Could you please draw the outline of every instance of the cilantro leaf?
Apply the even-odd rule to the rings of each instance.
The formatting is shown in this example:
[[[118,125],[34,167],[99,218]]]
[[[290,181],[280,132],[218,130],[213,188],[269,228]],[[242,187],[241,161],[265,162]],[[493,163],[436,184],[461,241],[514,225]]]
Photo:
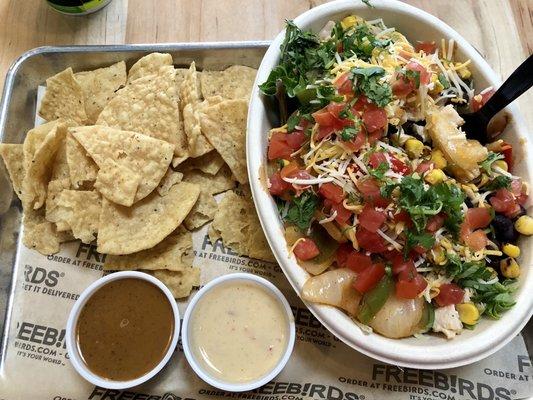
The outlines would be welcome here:
[[[384,174],[389,170],[389,166],[386,162],[381,162],[376,169],[368,169],[369,174],[379,180],[383,180],[384,178]]]
[[[356,137],[359,131],[360,130],[355,128],[357,127],[353,127],[347,126],[348,127],[344,127],[340,133],[340,136],[343,141],[349,141]]]
[[[486,185],[483,189],[488,191],[492,191],[497,190],[503,188],[509,188],[511,184],[512,179],[506,176],[500,175],[499,175]]]
[[[446,183],[442,183],[425,188],[423,180],[417,175],[411,175],[403,178],[400,183],[388,184],[382,187],[381,192],[382,196],[390,198],[394,189],[399,188],[399,195],[398,204],[400,208],[408,212],[413,222],[417,232],[422,232],[425,228],[428,218],[444,211],[447,217],[444,223],[447,228],[454,233],[458,232],[461,223],[463,219],[461,205],[465,198],[464,193],[457,187]]]
[[[435,243],[435,238],[431,235],[427,233],[418,233],[413,230],[408,230],[405,232],[406,238],[404,249],[404,256],[407,256],[413,247],[419,245],[427,249],[431,249]]]
[[[297,226],[300,230],[304,231],[309,228],[315,211],[318,205],[318,197],[312,191],[305,191],[302,195],[293,199],[289,207],[285,220]]]
[[[479,163],[481,169],[485,171],[486,173],[490,174],[492,169],[492,164],[496,161],[504,158],[503,154],[499,153],[489,152],[487,158],[483,161]]]
[[[405,71],[405,77],[413,81],[415,85],[415,87],[417,90],[420,86],[420,71],[410,70],[409,69]]]
[[[295,113],[290,116],[287,121],[287,131],[290,132],[294,131],[295,127],[297,126],[300,121],[300,117],[298,113]]]
[[[392,90],[390,85],[386,82],[380,82],[380,78],[384,75],[385,71],[382,67],[370,67],[368,68],[354,68],[350,71],[353,75],[354,79],[357,79],[357,83],[356,88],[358,93],[364,94],[370,101],[381,107],[385,107],[392,99]]]

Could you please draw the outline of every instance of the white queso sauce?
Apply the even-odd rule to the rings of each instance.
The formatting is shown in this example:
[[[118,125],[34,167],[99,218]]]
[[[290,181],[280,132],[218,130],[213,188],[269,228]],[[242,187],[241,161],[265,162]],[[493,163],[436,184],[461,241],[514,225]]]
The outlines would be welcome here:
[[[213,287],[197,303],[190,317],[189,328],[190,346],[194,357],[204,370],[215,378],[232,383],[242,383],[258,379],[271,371],[281,359],[287,346],[289,334],[289,324],[285,309],[278,299],[266,289],[256,283],[243,281],[229,281],[229,282]]]

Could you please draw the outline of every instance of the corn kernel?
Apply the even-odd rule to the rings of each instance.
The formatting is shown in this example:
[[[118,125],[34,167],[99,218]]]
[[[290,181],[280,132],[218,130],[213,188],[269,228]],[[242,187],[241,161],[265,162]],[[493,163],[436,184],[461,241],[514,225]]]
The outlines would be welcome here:
[[[405,146],[406,151],[408,155],[412,158],[416,158],[420,157],[422,153],[424,148],[424,144],[419,140],[411,138],[406,141]]]
[[[504,244],[502,248],[503,253],[504,253],[510,257],[514,258],[518,258],[520,255],[520,249],[518,246],[508,243],[509,244]]]
[[[356,16],[352,15],[346,17],[341,21],[341,25],[344,30],[345,30],[353,26],[357,23],[357,19]]]
[[[496,160],[493,164],[494,167],[497,167],[505,171],[508,171],[508,167],[507,163],[503,160]]]
[[[287,160],[283,159],[281,160],[282,162],[284,167],[289,165],[291,163]]]
[[[443,265],[446,263],[447,259],[444,251],[442,247],[438,246],[432,250],[433,260],[435,264],[439,265]]]
[[[432,185],[435,185],[440,183],[443,182],[446,177],[444,173],[441,169],[435,168],[427,173],[424,179],[426,182]]]
[[[500,263],[500,269],[503,276],[511,279],[516,278],[520,276],[520,267],[519,265],[514,258],[506,258],[508,259],[501,260]]]
[[[533,218],[527,215],[523,215],[517,219],[514,225],[516,230],[520,233],[528,236],[533,235]]]
[[[458,310],[460,320],[465,324],[470,325],[474,325],[478,322],[480,315],[479,311],[473,303],[469,302],[467,303],[463,303],[455,305],[457,312]]]
[[[436,168],[442,169],[446,168],[447,164],[447,162],[442,151],[436,149],[432,151],[431,156],[431,160],[434,164]]]
[[[432,73],[430,82],[433,83],[433,88],[431,91],[432,94],[439,94],[444,88],[444,87],[438,79],[438,75],[437,74],[433,74]]]

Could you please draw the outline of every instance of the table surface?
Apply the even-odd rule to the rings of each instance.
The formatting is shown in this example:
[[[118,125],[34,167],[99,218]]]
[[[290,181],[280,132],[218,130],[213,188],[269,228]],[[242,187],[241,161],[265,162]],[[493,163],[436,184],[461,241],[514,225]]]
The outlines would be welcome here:
[[[21,54],[31,48],[44,45],[140,43],[244,40],[272,39],[283,26],[285,19],[294,17],[310,8],[328,1],[325,0],[113,0],[109,6],[94,14],[82,17],[73,17],[61,15],[50,9],[43,0],[0,0],[0,87],[3,86],[4,76],[11,63]],[[430,12],[450,25],[474,45],[502,78],[506,77],[529,55],[533,53],[533,0],[404,0],[408,3]],[[518,104],[529,126],[533,128],[533,114],[530,107],[533,102],[533,90],[519,100]]]

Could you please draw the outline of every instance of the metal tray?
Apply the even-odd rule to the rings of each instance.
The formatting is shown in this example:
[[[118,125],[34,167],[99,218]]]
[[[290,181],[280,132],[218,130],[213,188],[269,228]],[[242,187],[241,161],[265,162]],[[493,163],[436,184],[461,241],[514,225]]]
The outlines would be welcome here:
[[[34,121],[38,86],[44,84],[47,78],[70,66],[76,71],[89,70],[109,65],[122,60],[126,62],[128,68],[141,57],[152,52],[163,52],[172,54],[176,67],[187,67],[194,60],[198,69],[208,69],[219,70],[234,64],[238,64],[258,68],[264,54],[270,43],[265,41],[250,41],[248,42],[229,42],[166,44],[42,47],[36,48],[25,53],[13,63],[8,72],[5,81],[2,100],[0,104],[0,142],[9,143],[22,143],[27,131],[34,127]],[[18,274],[23,272],[15,270],[17,254],[16,247],[20,225],[21,203],[14,194],[9,182],[1,178],[6,176],[3,163],[0,161],[0,331],[3,332],[0,350],[0,358],[3,362],[10,316],[13,305],[13,296]]]
[[[15,61],[7,73],[0,108],[0,142],[11,143],[22,143],[26,132],[34,126],[34,120],[38,86],[45,83],[46,78],[70,66],[76,71],[88,70],[106,66],[121,60],[125,60],[128,68],[139,58],[150,52],[168,52],[172,55],[177,67],[187,67],[194,60],[198,69],[222,69],[233,64],[239,64],[257,68],[270,42],[264,41],[251,41],[249,42],[229,42],[166,44],[47,47],[41,47],[28,51]],[[21,204],[13,194],[11,186],[0,179],[0,329],[3,333],[0,357],[2,361],[9,325],[9,318],[13,304],[12,299],[17,275],[22,271],[15,271],[16,247],[20,225],[17,218],[21,213]],[[522,332],[529,353],[533,355],[533,319]],[[0,169],[5,168],[0,161]],[[2,204],[8,205],[2,210]]]

